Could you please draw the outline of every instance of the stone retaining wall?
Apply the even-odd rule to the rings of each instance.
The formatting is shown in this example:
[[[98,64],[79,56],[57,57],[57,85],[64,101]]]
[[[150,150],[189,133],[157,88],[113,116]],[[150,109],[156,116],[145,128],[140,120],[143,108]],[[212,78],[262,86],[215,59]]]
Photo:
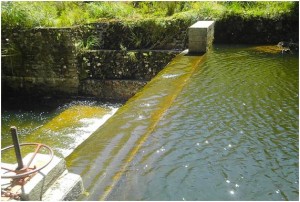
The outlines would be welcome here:
[[[272,44],[276,45],[279,41],[288,41],[299,42],[299,16],[285,16],[281,18],[277,19],[268,19],[260,17],[256,17],[249,19],[245,19],[240,16],[233,15],[220,20],[216,22],[215,27],[215,43],[222,43],[245,44]]]
[[[8,53],[2,55],[1,71],[2,75],[2,93],[38,95],[44,95],[64,93],[70,95],[74,95],[78,93],[78,87],[79,83],[77,67],[77,55],[73,46],[76,37],[73,33],[71,28],[57,29],[40,29],[20,30],[2,30],[2,43],[3,47],[12,47]]]
[[[130,51],[108,50],[96,50],[92,51],[87,51],[82,54],[79,59],[80,79],[92,78],[93,79],[117,79],[140,80],[149,80],[155,76],[175,55],[180,52],[174,51],[150,51],[142,50]]]
[[[119,90],[132,86],[132,93],[137,92],[138,84],[128,85],[129,81],[143,81],[138,86],[143,86],[145,82],[152,78],[179,52],[187,48],[188,42],[187,30],[190,25],[200,19],[187,20],[179,19],[171,19],[158,23],[150,19],[142,21],[133,23],[123,23],[119,21],[110,21],[66,28],[39,28],[23,30],[19,29],[11,30],[2,28],[2,62],[1,66],[2,80],[2,93],[38,95],[92,95],[101,98],[106,96],[105,86],[116,94],[116,99],[122,99]],[[299,20],[291,16],[287,16],[274,20],[259,18],[254,18],[246,20],[238,16],[229,16],[215,22],[215,43],[250,43],[254,44],[263,43],[276,44],[281,40],[298,42],[299,27],[294,25],[299,24]],[[101,93],[97,94],[94,86],[101,86]],[[109,96],[113,96],[112,92]]]
[[[52,28],[42,28],[26,30],[3,30],[2,35],[3,47],[14,47],[10,51],[2,55],[2,94],[23,95],[46,96],[80,96],[82,95],[93,96],[104,99],[127,99],[135,93],[160,71],[179,51],[166,51],[134,50],[130,51],[124,50],[88,50],[88,48],[98,48],[96,47],[86,47],[84,36],[87,30],[84,28],[75,27],[71,28],[62,28],[58,29]],[[103,29],[93,31],[99,34],[98,40],[102,39]],[[88,32],[92,32],[89,27]]]

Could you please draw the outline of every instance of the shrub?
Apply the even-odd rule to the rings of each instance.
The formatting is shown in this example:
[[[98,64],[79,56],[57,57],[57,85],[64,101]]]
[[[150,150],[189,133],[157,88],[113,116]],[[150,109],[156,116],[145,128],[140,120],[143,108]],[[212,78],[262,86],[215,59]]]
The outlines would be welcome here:
[[[288,1],[284,2],[256,1],[231,1],[233,2],[226,1],[222,2],[206,1],[189,2],[169,1],[161,2],[163,1],[121,2],[78,2],[74,1],[70,2],[28,2],[24,1],[20,2],[14,1],[10,2],[8,1],[1,4],[2,27],[35,27],[40,26],[51,27],[56,26],[60,27],[95,22],[103,19],[103,18],[124,20],[125,19],[132,19],[136,21],[147,18],[178,18],[182,17],[185,19],[191,17],[193,22],[196,17],[199,20],[211,19],[216,20],[226,18],[226,16],[237,15],[241,16],[242,18],[261,17],[274,19],[279,18],[283,15],[292,15],[297,17],[299,4],[298,2]]]

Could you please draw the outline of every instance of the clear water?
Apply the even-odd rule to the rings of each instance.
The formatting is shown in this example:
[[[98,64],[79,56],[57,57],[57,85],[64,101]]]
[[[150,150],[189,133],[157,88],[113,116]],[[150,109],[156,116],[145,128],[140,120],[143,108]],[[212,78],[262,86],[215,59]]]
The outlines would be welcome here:
[[[299,93],[299,62],[298,55],[282,55],[264,48],[243,47],[216,46],[203,57],[189,56],[179,56],[140,92],[125,105],[106,123],[68,157],[69,170],[82,175],[86,193],[80,200],[97,200],[101,199],[112,200],[299,200],[299,173],[298,169],[299,137],[298,123],[299,111],[298,99]]]

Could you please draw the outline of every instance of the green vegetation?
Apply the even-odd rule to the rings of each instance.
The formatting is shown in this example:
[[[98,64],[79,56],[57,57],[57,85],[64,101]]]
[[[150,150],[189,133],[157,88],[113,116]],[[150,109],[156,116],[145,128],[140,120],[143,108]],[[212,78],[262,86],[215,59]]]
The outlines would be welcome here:
[[[80,40],[76,41],[74,45],[75,45],[75,47],[78,52],[83,51],[85,51],[91,49],[96,46],[100,46],[100,42],[99,38],[97,38],[94,36],[90,36],[84,41],[85,40]]]
[[[261,17],[275,19],[279,18],[283,15],[293,15],[298,7],[299,3],[294,1],[278,2],[263,1],[239,2],[240,1],[222,2],[205,1],[197,2],[170,2],[150,2],[85,2],[76,2],[2,2],[1,7],[2,27],[60,27],[71,26],[94,22],[114,20],[131,21],[138,21],[142,19],[153,19],[158,20],[162,18],[170,18],[190,20],[193,19],[211,19],[216,20],[224,18],[231,15],[236,15],[244,17],[242,18]]]

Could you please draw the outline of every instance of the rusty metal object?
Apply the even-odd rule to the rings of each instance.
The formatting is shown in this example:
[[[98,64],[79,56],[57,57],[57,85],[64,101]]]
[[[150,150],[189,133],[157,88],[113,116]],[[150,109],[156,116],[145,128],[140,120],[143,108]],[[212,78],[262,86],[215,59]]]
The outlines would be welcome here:
[[[10,129],[13,142],[13,145],[1,149],[1,153],[10,149],[14,148],[18,166],[15,170],[1,166],[1,169],[8,171],[11,173],[16,173],[13,175],[5,175],[5,173],[1,174],[1,178],[10,178],[11,180],[9,186],[5,188],[1,188],[1,197],[10,199],[21,200],[20,196],[22,187],[39,171],[44,168],[52,161],[54,154],[53,150],[48,146],[44,144],[38,143],[27,143],[19,144],[19,141],[16,127],[12,126]],[[34,165],[30,167],[34,159],[38,153],[43,147],[48,151],[49,159],[43,166],[38,167]],[[21,152],[21,146],[36,146],[35,150],[32,156],[28,161],[27,165],[24,165]]]
[[[7,168],[1,165],[1,169],[8,171],[7,173],[14,173],[14,175],[5,175],[4,171],[1,175],[1,178],[7,178],[11,179],[9,186],[5,188],[1,188],[1,199],[10,199],[21,200],[20,194],[22,188],[26,183],[28,181],[39,171],[47,166],[52,160],[54,156],[53,150],[48,146],[44,144],[38,143],[27,143],[19,144],[19,141],[17,133],[17,128],[13,126],[9,129],[11,129],[11,134],[13,142],[13,145],[1,149],[1,153],[10,149],[14,148],[15,154],[17,161],[18,165],[16,169]],[[38,167],[35,165],[31,166],[34,159],[38,153],[43,147],[48,151],[49,159],[44,165]],[[35,150],[32,156],[28,162],[26,166],[24,164],[21,153],[21,146],[36,146]]]
[[[23,169],[24,165],[23,164],[21,152],[19,144],[19,141],[17,133],[17,128],[14,126],[13,126],[9,129],[11,129],[11,134],[12,138],[15,151],[16,159],[17,159],[18,167],[15,169],[19,170]]]
[[[19,144],[19,141],[17,131],[17,127],[13,126],[9,129],[11,129],[11,134],[13,142],[13,145],[6,147],[2,149],[1,150],[2,153],[7,150],[14,148],[17,161],[18,165],[18,167],[14,170],[1,166],[1,169],[9,171],[14,173],[17,175],[1,175],[1,178],[13,178],[11,179],[19,178],[23,178],[28,176],[44,168],[45,167],[52,161],[54,154],[53,150],[48,146],[40,143],[27,143]],[[34,166],[30,168],[30,166],[33,161],[33,160],[41,148],[45,148],[47,149],[50,156],[49,161],[45,163],[46,164],[38,168]],[[28,146],[30,145],[35,145],[36,147],[35,151],[34,151],[33,155],[25,167],[22,158],[20,146]]]
[[[21,199],[20,194],[16,193],[12,193],[11,191],[7,190],[1,190],[1,197],[5,197],[11,199],[20,200]]]
[[[28,176],[36,172],[37,172],[45,167],[52,161],[54,154],[53,150],[48,146],[40,143],[21,143],[23,144],[19,144],[19,146],[29,146],[36,145],[36,147],[35,151],[33,155],[25,167],[24,165],[23,168],[14,170],[1,166],[1,170],[2,169],[16,173],[16,175],[1,175],[1,178],[12,178],[12,179],[16,178],[20,178]],[[48,162],[47,162],[42,166],[37,168],[36,166],[30,167],[31,164],[36,155],[41,148],[45,148],[48,150],[50,157]],[[12,145],[1,149],[2,154],[5,151],[14,147],[14,145]]]
[[[10,199],[21,200],[21,190],[22,188],[26,183],[28,181],[33,177],[35,173],[31,175],[26,177],[20,178],[12,179],[10,185],[4,189],[1,189],[1,197],[5,199]]]

